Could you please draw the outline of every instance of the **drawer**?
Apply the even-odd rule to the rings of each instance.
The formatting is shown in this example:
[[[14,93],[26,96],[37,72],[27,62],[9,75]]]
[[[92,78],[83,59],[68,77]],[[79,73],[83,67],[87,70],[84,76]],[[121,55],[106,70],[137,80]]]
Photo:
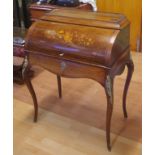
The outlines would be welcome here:
[[[33,53],[29,53],[29,58],[30,64],[34,64],[42,67],[47,70],[48,70],[53,73],[64,77],[77,78],[88,78],[93,79],[101,83],[103,82],[105,78],[106,68],[105,68],[94,66],[88,64],[84,64],[68,60],[66,60],[45,55],[41,55]]]

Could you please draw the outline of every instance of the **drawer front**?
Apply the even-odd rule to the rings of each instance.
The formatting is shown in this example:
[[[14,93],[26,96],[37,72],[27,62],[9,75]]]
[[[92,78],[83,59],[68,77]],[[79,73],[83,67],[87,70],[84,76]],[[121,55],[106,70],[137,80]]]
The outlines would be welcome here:
[[[77,63],[72,61],[55,58],[48,56],[35,54],[33,53],[29,53],[29,56],[30,64],[34,64],[40,66],[53,73],[61,76],[73,78],[89,78],[97,81],[101,83],[104,82],[106,71],[106,69],[104,68],[93,66],[85,64]]]

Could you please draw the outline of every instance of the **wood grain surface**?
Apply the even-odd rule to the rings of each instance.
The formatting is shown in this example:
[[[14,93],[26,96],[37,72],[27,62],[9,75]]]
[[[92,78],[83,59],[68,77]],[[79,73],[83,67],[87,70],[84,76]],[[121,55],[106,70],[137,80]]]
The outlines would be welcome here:
[[[132,140],[113,134],[112,133],[112,137],[113,148],[111,152],[108,152],[106,146],[105,131],[101,130],[89,125],[84,124],[72,119],[64,117],[48,111],[41,108],[39,114],[42,116],[38,123],[33,123],[31,118],[32,110],[32,106],[21,101],[14,99],[14,155],[73,155],[130,155],[140,155],[141,151],[141,144]]]

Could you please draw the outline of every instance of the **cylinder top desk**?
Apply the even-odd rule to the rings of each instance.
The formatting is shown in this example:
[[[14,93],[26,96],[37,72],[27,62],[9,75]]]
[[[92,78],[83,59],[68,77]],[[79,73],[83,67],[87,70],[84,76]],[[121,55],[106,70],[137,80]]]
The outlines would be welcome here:
[[[111,150],[110,133],[110,127],[113,108],[113,88],[114,80],[115,76],[120,75],[124,70],[126,65],[128,69],[128,72],[123,94],[123,106],[124,117],[127,117],[126,104],[126,98],[129,85],[132,75],[134,68],[133,62],[131,56],[129,39],[130,41],[130,24],[126,17],[122,14],[118,14],[95,12],[87,12],[79,10],[67,9],[62,9],[61,12],[57,9],[53,10],[45,15],[39,20],[32,24],[28,31],[25,42],[25,49],[26,55],[24,60],[22,73],[25,81],[32,96],[34,102],[35,112],[34,117],[34,121],[37,121],[38,109],[37,99],[33,88],[30,80],[27,75],[29,68],[29,64],[34,65],[32,64],[38,65],[59,76],[57,77],[82,78],[87,78],[92,79],[96,81],[101,84],[105,90],[107,101],[106,128],[106,134],[107,146],[108,150]],[[61,88],[61,81],[59,78],[59,85]]]

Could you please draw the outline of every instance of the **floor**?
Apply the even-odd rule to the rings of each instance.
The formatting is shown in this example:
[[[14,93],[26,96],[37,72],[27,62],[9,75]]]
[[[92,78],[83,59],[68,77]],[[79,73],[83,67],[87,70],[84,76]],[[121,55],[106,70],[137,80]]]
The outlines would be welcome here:
[[[140,155],[141,151],[141,143],[136,142],[122,137],[112,133],[113,144],[111,153],[107,151],[105,137],[105,131],[79,122],[69,118],[64,117],[48,111],[40,109],[40,116],[41,118],[38,123],[33,123],[31,118],[32,112],[33,107],[31,105],[23,103],[20,101],[15,99],[14,102],[14,155],[125,155]]]
[[[106,100],[104,90],[99,84],[94,81],[86,79],[68,79],[64,78],[62,79],[63,89],[63,99],[58,99],[56,76],[53,74],[36,66],[33,68],[36,74],[32,81],[38,98],[39,106],[39,118],[38,123],[33,123],[33,106],[31,97],[25,85],[20,85],[14,84],[14,155],[29,155],[33,154],[42,155],[71,155],[104,155],[108,154],[123,155],[141,155],[141,131],[142,133],[141,124],[141,96],[142,88],[141,53],[133,53],[133,58],[135,65],[135,70],[128,95],[127,106],[129,118],[127,120],[123,118],[122,107],[122,93],[126,75],[126,69],[124,74],[116,78],[114,87],[115,93],[114,102],[115,100],[112,122],[111,132],[113,133],[112,138],[113,146],[111,154],[106,150],[105,131]]]

